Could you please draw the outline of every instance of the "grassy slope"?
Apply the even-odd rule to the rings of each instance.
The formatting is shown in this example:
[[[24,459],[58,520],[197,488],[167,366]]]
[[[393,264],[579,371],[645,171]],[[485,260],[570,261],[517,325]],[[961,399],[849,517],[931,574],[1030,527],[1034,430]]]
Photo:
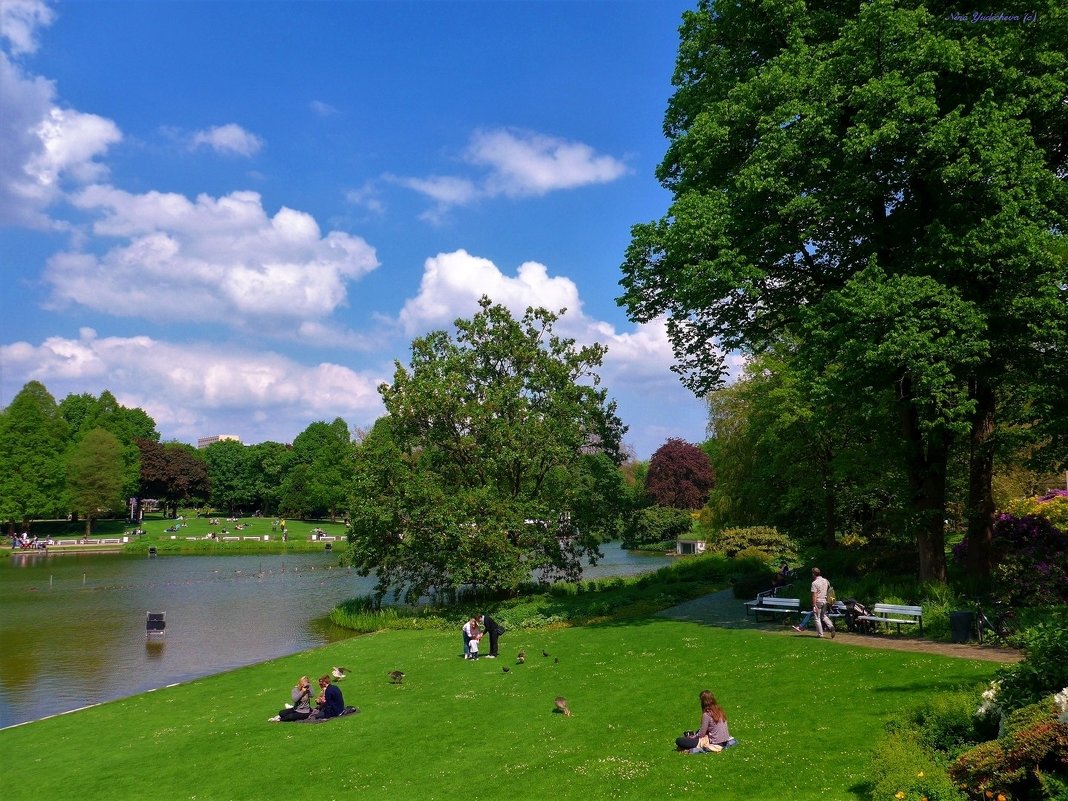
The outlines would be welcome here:
[[[991,677],[993,665],[934,656],[850,647],[835,643],[654,619],[590,627],[506,634],[502,641],[502,660],[459,660],[460,633],[392,632],[364,637],[68,715],[0,732],[0,749],[10,758],[0,776],[0,795],[5,799],[388,799],[628,799],[707,797],[746,799],[862,799],[868,748],[880,735],[886,714],[927,694]],[[286,699],[297,675],[323,673],[333,664],[355,670],[341,685],[347,702],[363,708],[362,714],[319,725],[266,723]],[[729,713],[731,731],[742,745],[719,755],[677,756],[673,737],[699,723],[698,691],[713,688]],[[575,714],[569,719],[551,712],[557,694],[566,695]],[[407,672],[404,685],[390,686],[385,674],[396,668]],[[527,665],[513,664],[519,647],[527,649]]]

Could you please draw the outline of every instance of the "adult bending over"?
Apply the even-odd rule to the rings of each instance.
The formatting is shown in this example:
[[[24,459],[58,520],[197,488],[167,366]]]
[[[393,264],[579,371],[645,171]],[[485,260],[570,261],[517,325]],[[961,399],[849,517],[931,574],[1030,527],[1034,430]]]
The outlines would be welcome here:
[[[702,711],[701,724],[699,730],[695,732],[688,732],[676,740],[677,749],[689,751],[698,747],[704,737],[707,737],[706,743],[726,747],[731,739],[728,728],[726,715],[718,703],[713,693],[709,689],[701,692],[699,697]]]

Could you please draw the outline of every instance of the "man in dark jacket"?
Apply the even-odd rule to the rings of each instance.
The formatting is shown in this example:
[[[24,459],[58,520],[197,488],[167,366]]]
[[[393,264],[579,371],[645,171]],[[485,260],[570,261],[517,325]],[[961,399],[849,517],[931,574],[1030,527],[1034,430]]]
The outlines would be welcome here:
[[[490,650],[487,658],[497,658],[498,654],[498,638],[505,633],[505,629],[487,614],[480,616],[480,624],[484,632],[488,633],[490,640]]]
[[[339,688],[331,683],[331,676],[323,675],[319,680],[319,686],[323,690],[317,700],[318,708],[316,714],[316,718],[331,718],[340,715],[344,708],[343,695]]]

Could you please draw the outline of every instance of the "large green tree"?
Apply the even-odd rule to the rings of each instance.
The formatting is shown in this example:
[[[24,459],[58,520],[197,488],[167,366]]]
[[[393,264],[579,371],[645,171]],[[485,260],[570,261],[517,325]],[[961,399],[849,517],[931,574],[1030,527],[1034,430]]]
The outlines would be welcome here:
[[[135,442],[139,438],[157,442],[160,437],[154,420],[142,409],[123,407],[110,391],[104,390],[98,398],[88,393],[67,395],[59,404],[60,413],[69,425],[72,449],[89,432],[98,428],[108,431],[116,437],[122,450],[123,478],[122,495],[126,498],[137,496],[140,479],[140,450]]]
[[[70,429],[61,416],[54,398],[41,382],[31,381],[24,386],[0,415],[0,520],[7,521],[11,530],[18,522],[26,532],[32,519],[52,516],[64,509],[64,454]]]
[[[618,515],[610,509],[598,516],[587,500],[612,491],[601,460],[588,458],[601,454],[617,466],[623,427],[596,374],[606,349],[599,345],[582,347],[552,332],[558,316],[543,309],[528,309],[520,320],[484,297],[474,318],[457,320],[455,336],[440,330],[413,341],[410,367],[397,364],[393,382],[379,388],[389,415],[378,422],[358,448],[350,533],[352,561],[364,574],[375,570],[380,595],[394,588],[410,598],[464,586],[511,591],[533,574],[545,578],[579,575],[583,556],[596,556],[596,542],[618,528]]]
[[[84,516],[86,538],[91,534],[92,520],[123,508],[124,471],[123,447],[112,433],[101,428],[91,430],[79,439],[67,457],[66,474],[69,506]]]
[[[955,443],[968,448],[970,478],[969,533],[976,572],[990,568],[991,484],[997,415],[1012,383],[1045,384],[1035,395],[1063,395],[1068,329],[1068,275],[1057,253],[1068,210],[1068,104],[1068,61],[1064,48],[1068,13],[1062,3],[1045,0],[1032,5],[1038,20],[975,24],[954,19],[950,3],[882,0],[861,3],[766,0],[757,4],[703,1],[684,17],[673,95],[664,122],[670,145],[657,175],[675,198],[662,220],[636,226],[624,266],[623,301],[636,321],[665,315],[683,377],[700,393],[717,385],[725,375],[724,350],[763,352],[784,338],[800,342],[799,357],[859,402],[893,391],[911,495],[910,527],[918,546],[921,578],[943,579],[946,472]]]
[[[288,513],[303,516],[325,513],[334,521],[337,513],[347,500],[351,491],[354,472],[354,451],[349,427],[342,418],[336,418],[331,424],[321,421],[314,422],[294,439],[292,447],[292,463],[282,489],[282,501]]]
[[[210,497],[211,487],[207,464],[202,455],[190,445],[178,442],[159,443],[149,440],[139,439],[137,443],[141,453],[141,480],[139,497],[161,500],[164,513],[176,518],[180,504],[203,503]]]
[[[202,453],[203,458],[207,465],[211,489],[210,502],[216,510],[223,510],[228,514],[236,515],[254,502],[255,487],[251,470],[249,449],[237,440],[221,440],[208,446]]]

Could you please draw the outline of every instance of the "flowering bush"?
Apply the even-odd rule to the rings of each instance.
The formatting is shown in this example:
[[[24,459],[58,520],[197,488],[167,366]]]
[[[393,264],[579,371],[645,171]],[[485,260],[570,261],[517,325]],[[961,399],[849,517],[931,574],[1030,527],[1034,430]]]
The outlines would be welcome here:
[[[1018,517],[1034,515],[1047,519],[1054,527],[1064,531],[1068,530],[1068,490],[1059,490],[1052,490],[1041,496],[1024,499],[1017,499],[1008,503],[1003,511]]]
[[[1003,513],[996,516],[993,535],[997,564],[994,575],[998,585],[1010,602],[1031,605],[1052,605],[1068,603],[1068,535],[1054,526],[1049,519],[1038,515],[1017,516]]]
[[[998,703],[1007,710],[1017,709],[1047,697],[1068,684],[1068,613],[1061,611],[1052,611],[1048,620],[1025,631],[1023,637],[1026,658],[1023,662],[999,669],[997,673],[999,678]]]
[[[1057,706],[1051,698],[1015,711],[1006,717],[1004,735],[997,740],[985,742],[961,755],[949,768],[949,774],[970,799],[987,799],[1002,796],[1012,799],[1055,799],[1061,797],[1046,790],[1061,785],[1068,776],[1068,725],[1056,719]]]

